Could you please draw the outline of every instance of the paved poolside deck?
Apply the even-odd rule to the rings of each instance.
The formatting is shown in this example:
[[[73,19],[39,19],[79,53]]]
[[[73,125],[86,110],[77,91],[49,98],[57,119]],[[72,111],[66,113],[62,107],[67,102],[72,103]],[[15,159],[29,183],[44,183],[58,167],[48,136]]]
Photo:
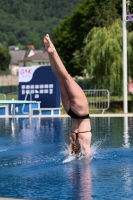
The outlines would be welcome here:
[[[115,114],[117,113],[109,113],[107,114],[90,114],[90,117],[125,117],[123,116],[133,117],[133,113],[126,113],[128,114],[120,113]],[[61,117],[68,117],[70,116],[63,114],[65,115],[61,115]]]
[[[125,116],[129,117],[133,117],[133,113],[125,113],[127,114],[121,113],[116,113],[118,114],[114,113],[110,113],[106,114],[90,114],[91,117],[125,117]]]
[[[120,113],[115,114],[117,113],[109,113],[107,114],[90,114],[90,117],[123,117],[128,116],[129,117],[133,117],[133,113],[126,113],[128,114]],[[59,116],[62,117],[71,117],[66,114],[63,114]]]
[[[90,114],[91,119],[93,117],[123,117],[127,116],[128,117],[133,117],[133,113],[129,113],[125,114],[123,113],[119,113],[115,114],[117,113],[111,114],[113,113],[110,113],[106,114]],[[42,118],[44,118],[53,117],[51,118],[58,117],[71,117],[66,114],[62,114],[60,115],[55,116],[57,115],[33,115],[32,118],[40,118],[38,117]],[[15,115],[15,117],[16,118],[29,118],[29,115]],[[13,118],[14,116],[10,115],[11,116],[0,116],[0,118]]]

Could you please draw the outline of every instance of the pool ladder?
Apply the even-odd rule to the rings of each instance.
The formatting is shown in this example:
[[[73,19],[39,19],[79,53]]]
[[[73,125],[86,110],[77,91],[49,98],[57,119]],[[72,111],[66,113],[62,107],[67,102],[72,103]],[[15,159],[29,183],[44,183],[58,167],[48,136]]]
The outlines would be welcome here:
[[[25,99],[24,99],[26,102],[28,95],[30,95],[30,101],[32,101],[32,96],[31,92],[27,92],[25,96]],[[23,104],[22,109],[22,113],[25,114],[30,114],[28,112],[24,112],[25,106],[25,104]]]

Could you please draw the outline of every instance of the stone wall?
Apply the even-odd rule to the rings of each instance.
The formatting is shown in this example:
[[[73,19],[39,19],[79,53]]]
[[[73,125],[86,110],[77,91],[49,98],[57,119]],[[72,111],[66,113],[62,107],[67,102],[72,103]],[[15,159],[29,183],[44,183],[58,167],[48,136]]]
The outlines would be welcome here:
[[[17,86],[18,84],[18,76],[10,75],[0,75],[0,86],[13,86],[11,85]]]

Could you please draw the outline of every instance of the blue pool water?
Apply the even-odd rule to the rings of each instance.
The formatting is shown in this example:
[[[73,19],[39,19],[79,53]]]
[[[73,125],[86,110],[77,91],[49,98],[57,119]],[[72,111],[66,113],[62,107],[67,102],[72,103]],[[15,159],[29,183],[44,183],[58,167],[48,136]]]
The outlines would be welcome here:
[[[60,200],[115,200],[132,200],[133,198],[133,117],[110,118],[101,117],[103,118],[91,118],[93,133],[91,151],[91,161],[84,159],[76,159],[68,155],[67,147],[68,141],[68,136],[71,129],[71,122],[70,118],[60,118],[26,119],[0,119],[0,197],[29,198],[29,199]]]

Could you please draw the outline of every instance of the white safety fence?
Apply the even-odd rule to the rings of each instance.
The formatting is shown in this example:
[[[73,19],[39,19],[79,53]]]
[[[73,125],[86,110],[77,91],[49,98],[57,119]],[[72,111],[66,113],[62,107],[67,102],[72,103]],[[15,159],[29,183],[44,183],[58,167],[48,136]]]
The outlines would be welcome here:
[[[108,109],[110,104],[110,94],[108,90],[104,89],[98,89],[100,90],[93,89],[95,90],[83,90],[88,100],[89,104],[89,110],[102,110],[102,113],[104,113],[104,111]]]

